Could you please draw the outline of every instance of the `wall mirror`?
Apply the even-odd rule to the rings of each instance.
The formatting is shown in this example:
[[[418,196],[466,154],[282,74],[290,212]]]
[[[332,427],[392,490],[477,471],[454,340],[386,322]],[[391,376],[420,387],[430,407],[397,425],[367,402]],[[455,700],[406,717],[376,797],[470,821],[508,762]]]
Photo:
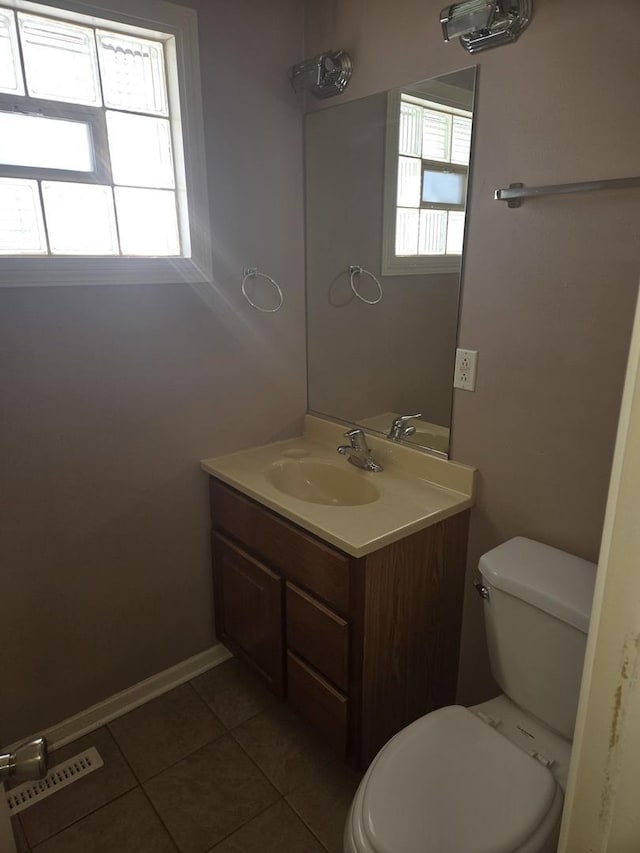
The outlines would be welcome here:
[[[388,435],[398,415],[421,415],[402,436],[405,441],[448,454],[461,273],[464,247],[466,191],[469,177],[476,68],[468,69],[331,107],[305,116],[308,368],[309,410]]]

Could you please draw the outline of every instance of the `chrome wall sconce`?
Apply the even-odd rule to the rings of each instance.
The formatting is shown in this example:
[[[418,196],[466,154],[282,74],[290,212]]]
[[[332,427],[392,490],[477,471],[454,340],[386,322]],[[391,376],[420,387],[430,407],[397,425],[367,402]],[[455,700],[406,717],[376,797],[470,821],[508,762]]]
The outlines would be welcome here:
[[[477,52],[515,41],[530,22],[532,11],[532,0],[467,0],[442,9],[440,21],[445,42],[458,37],[463,47],[471,53]]]
[[[289,69],[289,78],[295,91],[309,90],[318,98],[322,99],[341,94],[344,90],[351,76],[352,70],[352,64],[349,55],[343,50],[325,52],[313,58],[294,65]]]

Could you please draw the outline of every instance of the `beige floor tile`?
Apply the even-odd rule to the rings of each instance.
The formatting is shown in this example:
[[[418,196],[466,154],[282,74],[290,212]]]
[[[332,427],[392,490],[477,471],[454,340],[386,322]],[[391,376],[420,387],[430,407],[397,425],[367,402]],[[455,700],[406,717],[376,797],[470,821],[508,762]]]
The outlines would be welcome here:
[[[172,767],[145,783],[144,787],[157,811],[172,835],[182,853],[203,853],[260,813],[278,799],[278,793],[232,738],[227,735],[207,745]]]
[[[310,781],[318,769],[332,759],[332,753],[321,741],[309,727],[284,706],[265,711],[234,730],[232,734],[280,792],[285,794]]]
[[[136,780],[110,733],[104,727],[52,753],[50,757],[50,766],[57,764],[93,745],[97,748],[104,762],[104,766],[21,813],[20,818],[28,842],[31,848],[136,786]]]
[[[138,778],[144,781],[174,764],[199,748],[224,734],[224,728],[206,704],[189,684],[185,684],[153,700],[110,723],[108,727]]]
[[[176,847],[140,788],[137,788],[103,807],[35,848],[34,853],[176,853]]]
[[[198,677],[191,682],[200,695],[227,728],[234,728],[267,708],[278,705],[279,701],[258,675],[251,670],[244,662],[237,658],[232,658]]]
[[[345,765],[334,762],[322,768],[315,774],[315,778],[291,793],[285,798],[303,821],[320,840],[330,853],[343,853],[343,834],[346,817],[361,777]]]
[[[215,847],[211,853],[325,853],[323,848],[285,802],[281,800]]]

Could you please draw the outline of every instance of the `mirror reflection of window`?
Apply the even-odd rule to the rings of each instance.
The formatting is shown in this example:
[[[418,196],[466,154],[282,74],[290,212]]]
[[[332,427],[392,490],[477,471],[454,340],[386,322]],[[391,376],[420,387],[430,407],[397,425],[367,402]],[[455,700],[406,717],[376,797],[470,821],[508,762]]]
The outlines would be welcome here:
[[[383,234],[382,275],[457,273],[460,269],[465,228],[465,211],[470,162],[473,116],[473,83],[458,73],[389,92],[387,96],[387,129],[385,163],[385,187],[383,207]]]
[[[395,242],[395,255],[403,256],[461,255],[464,226],[464,213],[470,153],[472,118],[470,111],[458,110],[402,93],[398,129],[398,173]]]

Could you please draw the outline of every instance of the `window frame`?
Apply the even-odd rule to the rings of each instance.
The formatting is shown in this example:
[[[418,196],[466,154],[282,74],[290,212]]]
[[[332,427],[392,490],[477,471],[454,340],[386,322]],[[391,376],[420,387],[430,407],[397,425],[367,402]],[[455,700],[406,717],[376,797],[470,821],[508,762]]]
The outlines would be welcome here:
[[[459,273],[463,256],[454,254],[400,256],[395,253],[396,238],[397,198],[399,150],[399,129],[401,100],[404,95],[422,102],[431,102],[435,105],[441,105],[454,114],[471,114],[472,120],[474,92],[437,81],[430,81],[428,92],[403,88],[390,91],[387,95],[387,102],[383,205],[383,222],[381,274],[387,276],[426,274]],[[465,166],[420,158],[422,163],[421,186],[425,163],[437,170],[461,172],[466,173],[465,206],[451,205],[440,205],[421,201],[419,209],[433,209],[457,211],[466,209],[469,176],[471,164]]]
[[[2,5],[16,12],[23,11],[100,28],[107,22],[121,33],[163,41],[176,182],[176,195],[182,255],[166,257],[86,256],[0,256],[0,287],[74,285],[193,283],[212,282],[212,265],[208,191],[196,11],[162,0],[40,0],[36,3],[25,0],[0,0]],[[16,168],[29,174],[13,175],[19,177],[97,183],[103,132],[98,128],[95,144],[96,169],[94,173],[71,172],[20,167],[3,167],[3,171]],[[47,100],[49,115],[56,107],[61,119],[84,113],[84,121],[102,109]],[[30,101],[37,100],[26,96],[0,94],[0,104]],[[92,118],[93,124],[104,123]]]
[[[19,96],[0,93],[0,113],[10,113],[17,112],[24,115],[32,115],[46,119],[60,119],[90,125],[94,164],[94,169],[90,171],[70,170],[0,164],[0,177],[21,178],[32,180],[48,180],[71,181],[81,183],[111,183],[111,175],[109,150],[106,123],[103,119],[104,111],[100,108],[33,98],[28,96]],[[26,109],[15,110],[16,98],[20,98],[19,105]]]

